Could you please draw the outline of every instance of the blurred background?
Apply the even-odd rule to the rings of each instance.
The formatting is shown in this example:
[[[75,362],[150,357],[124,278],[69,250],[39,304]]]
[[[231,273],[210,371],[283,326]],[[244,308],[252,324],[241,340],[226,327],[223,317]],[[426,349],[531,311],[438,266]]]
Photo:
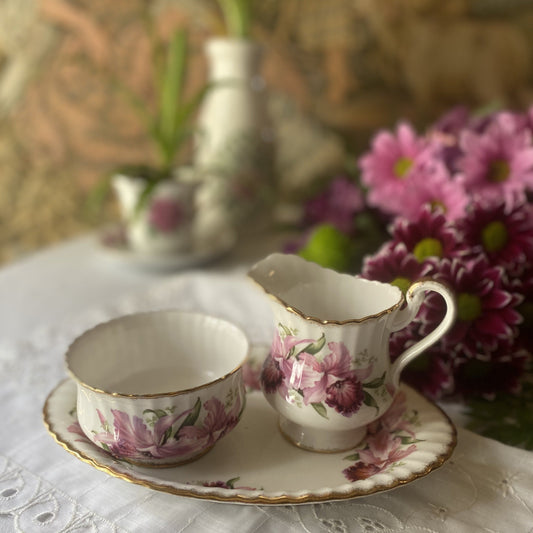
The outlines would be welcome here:
[[[405,118],[422,128],[457,102],[475,108],[498,105],[524,110],[533,100],[533,3],[529,0],[293,0],[262,0],[254,3],[250,36],[264,48],[260,71],[268,89],[268,108],[276,145],[274,172],[276,201],[289,204],[302,201],[327,177],[344,168],[367,148],[373,132]],[[191,93],[205,82],[208,73],[204,48],[206,40],[224,33],[219,3],[209,0],[0,0],[0,263],[9,262],[43,246],[93,229],[114,218],[113,204],[97,218],[88,217],[84,205],[97,183],[118,165],[141,160],[149,162],[155,157],[133,107],[113,87],[117,78],[137,94],[150,98],[152,66],[144,21],[148,16],[163,39],[179,27],[187,28],[189,38],[187,86]]]

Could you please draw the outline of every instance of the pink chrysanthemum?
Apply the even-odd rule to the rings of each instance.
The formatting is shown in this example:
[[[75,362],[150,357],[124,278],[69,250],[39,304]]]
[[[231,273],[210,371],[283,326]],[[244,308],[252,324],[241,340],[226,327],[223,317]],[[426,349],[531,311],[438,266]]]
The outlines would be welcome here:
[[[533,148],[531,142],[531,133],[526,129],[520,126],[505,113],[496,117],[483,133],[477,133],[470,131],[465,131],[461,137],[461,145],[464,155],[460,162],[461,172],[458,176],[458,181],[473,194],[478,194],[486,198],[504,198],[508,204],[515,201],[517,197],[523,197],[526,191],[533,189]]]
[[[404,294],[412,283],[416,281],[430,272],[431,266],[427,264],[419,262],[412,253],[408,251],[404,243],[397,243],[391,242],[386,244],[374,255],[365,258],[362,271],[361,276],[367,279],[379,281],[392,284],[400,288]]]
[[[399,217],[395,220],[390,230],[394,241],[404,243],[408,251],[412,253],[420,263],[430,258],[437,259],[456,256],[463,248],[456,230],[446,219],[441,211],[433,211],[427,207],[421,210],[417,219],[412,221]]]
[[[424,165],[432,159],[431,154],[433,146],[427,138],[419,137],[412,127],[405,123],[401,123],[398,127],[395,135],[387,131],[382,131],[373,139],[371,151],[360,159],[359,163],[362,181],[369,189],[367,200],[369,205],[377,207],[389,214],[397,214],[401,209],[406,185],[415,174],[421,172]]]
[[[522,202],[508,209],[503,201],[490,203],[484,202],[476,202],[466,217],[457,224],[468,247],[468,257],[475,257],[482,253],[486,255],[492,265],[498,265],[507,270],[509,275],[518,275],[528,262],[533,261],[533,210],[530,204]]]
[[[411,179],[404,198],[399,215],[415,221],[418,217],[422,208],[428,205],[433,211],[442,210],[447,220],[454,220],[464,216],[466,207],[470,200],[469,196],[460,184],[452,180],[446,172],[419,173],[414,175]]]
[[[304,208],[304,224],[313,226],[322,223],[329,223],[333,225],[343,232],[350,233],[354,227],[354,219],[356,214],[363,209],[364,205],[363,195],[359,187],[354,183],[345,177],[340,177],[333,180],[325,191],[307,202]]]
[[[522,319],[516,308],[521,299],[518,295],[505,290],[502,284],[502,270],[498,267],[491,267],[484,256],[480,256],[467,262],[457,258],[452,260],[444,259],[439,262],[433,277],[443,282],[453,289],[457,299],[457,319],[454,325],[441,341],[444,348],[467,357],[481,357],[485,354],[493,352],[499,347],[512,345],[518,333],[517,327]],[[420,331],[424,336],[441,320],[444,313],[444,304],[442,298],[435,293],[429,293],[418,315],[423,323]]]

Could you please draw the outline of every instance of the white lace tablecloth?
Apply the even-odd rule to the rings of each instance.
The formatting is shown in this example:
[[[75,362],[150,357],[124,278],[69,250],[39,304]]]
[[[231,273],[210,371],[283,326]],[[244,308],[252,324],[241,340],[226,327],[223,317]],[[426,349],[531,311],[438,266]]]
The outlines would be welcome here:
[[[66,347],[76,335],[98,322],[132,311],[172,307],[203,311],[230,319],[243,327],[253,342],[268,342],[272,329],[270,311],[264,297],[244,278],[248,265],[238,254],[206,270],[184,272],[165,277],[131,271],[108,264],[96,253],[92,239],[80,239],[0,270],[0,532],[198,532],[358,532],[373,533],[396,532],[533,532],[533,454],[497,443],[459,428],[458,445],[451,459],[440,468],[422,479],[391,491],[343,502],[287,506],[253,506],[210,502],[161,493],[111,477],[78,460],[56,444],[43,427],[41,411],[46,395],[64,377],[63,356]]]

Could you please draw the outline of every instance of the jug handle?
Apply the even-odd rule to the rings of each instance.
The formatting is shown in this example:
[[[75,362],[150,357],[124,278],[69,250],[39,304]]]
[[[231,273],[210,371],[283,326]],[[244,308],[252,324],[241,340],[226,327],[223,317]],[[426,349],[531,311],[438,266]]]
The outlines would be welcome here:
[[[451,327],[456,317],[456,310],[455,297],[449,288],[438,281],[432,280],[423,280],[413,283],[409,288],[406,295],[406,302],[407,306],[399,312],[392,326],[391,331],[397,331],[408,325],[415,317],[424,299],[425,291],[434,291],[440,294],[444,298],[446,305],[446,312],[444,318],[436,328],[426,336],[412,346],[406,349],[394,362],[391,366],[391,377],[394,388],[397,389],[399,385],[399,381],[401,372],[406,365],[413,360],[425,350],[439,340]]]

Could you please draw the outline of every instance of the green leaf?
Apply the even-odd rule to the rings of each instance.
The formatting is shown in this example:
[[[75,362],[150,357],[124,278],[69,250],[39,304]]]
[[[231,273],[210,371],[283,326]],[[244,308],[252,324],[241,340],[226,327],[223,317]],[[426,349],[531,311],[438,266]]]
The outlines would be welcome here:
[[[176,134],[178,114],[181,106],[186,62],[187,56],[187,37],[184,29],[178,29],[173,36],[168,48],[165,67],[160,90],[159,101],[159,114],[156,129],[159,133],[159,139],[166,152],[166,159],[163,164],[170,166],[172,163],[171,158],[174,152],[174,141]]]
[[[143,411],[143,415],[145,415],[148,413],[152,413],[159,419],[165,416],[167,416],[168,413],[165,411],[161,409],[155,409],[157,410],[150,409],[146,409]]]
[[[386,372],[384,372],[381,377],[375,379],[370,382],[362,384],[364,388],[378,388],[382,387],[385,381]]]
[[[360,459],[359,453],[355,453],[350,455],[349,455],[345,457],[344,456],[344,460],[355,461],[359,461]]]
[[[199,416],[201,409],[202,403],[199,397],[197,400],[192,410],[187,416],[174,435],[174,438],[177,438],[180,430],[184,427],[191,426],[195,424]]]
[[[240,479],[240,477],[236,477],[231,479],[226,482],[226,485],[232,489],[234,488],[234,484]]]
[[[303,353],[304,352],[313,355],[321,351],[324,346],[326,341],[325,336],[323,333],[322,336],[316,341],[308,345],[299,352],[299,353]]]
[[[286,326],[280,323],[278,323],[278,328],[283,332],[285,336],[291,336],[292,334],[291,330]]]
[[[521,447],[529,450],[533,450],[533,410],[533,377],[530,370],[522,387],[521,393],[517,395],[502,393],[497,394],[493,400],[477,399],[467,399],[467,409],[466,414],[469,419],[466,427],[480,434],[494,439],[509,445]]]
[[[328,419],[326,407],[321,403],[311,403],[312,406],[318,414],[324,418]]]
[[[146,181],[143,189],[136,204],[133,217],[137,217],[147,205],[157,185],[158,181]]]
[[[422,440],[418,439],[413,439],[412,437],[408,436],[400,436],[401,442],[402,445],[414,444],[420,442],[422,442]]]
[[[219,0],[219,4],[223,12],[226,25],[227,31],[230,36],[241,38],[245,38],[249,37],[252,17],[252,4],[251,0]]]
[[[379,407],[375,399],[368,392],[364,391],[364,395],[363,402],[367,406],[376,408],[377,411],[379,411]]]

